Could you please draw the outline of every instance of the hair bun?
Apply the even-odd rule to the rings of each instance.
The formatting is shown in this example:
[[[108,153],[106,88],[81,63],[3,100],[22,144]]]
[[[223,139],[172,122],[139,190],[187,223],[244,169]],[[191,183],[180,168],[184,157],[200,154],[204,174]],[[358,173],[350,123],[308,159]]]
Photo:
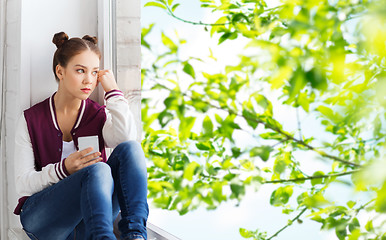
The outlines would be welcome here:
[[[69,38],[67,34],[63,32],[58,32],[60,33],[56,33],[53,38],[52,42],[58,47],[56,48],[61,48],[64,43],[69,40]]]
[[[89,35],[86,35],[81,39],[89,41],[95,44],[97,44],[98,40],[97,37],[93,36],[95,37],[93,37]]]

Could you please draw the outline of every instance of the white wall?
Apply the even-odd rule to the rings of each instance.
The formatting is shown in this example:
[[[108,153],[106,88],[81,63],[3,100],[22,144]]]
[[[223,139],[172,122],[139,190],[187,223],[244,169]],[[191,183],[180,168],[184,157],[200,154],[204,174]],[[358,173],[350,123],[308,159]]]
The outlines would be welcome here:
[[[117,0],[116,3],[116,49],[117,82],[121,90],[125,93],[125,97],[131,102],[130,107],[134,114],[138,131],[137,140],[141,140],[142,130],[140,113],[141,115],[141,26],[140,22],[141,18],[141,0]]]
[[[3,166],[2,179],[2,187],[6,187],[2,192],[3,201],[1,231],[1,239],[13,238],[6,233],[8,228],[20,228],[19,219],[13,214],[13,210],[17,203],[18,197],[14,191],[13,156],[14,136],[16,120],[23,110],[48,97],[58,88],[52,70],[52,59],[56,46],[51,42],[54,33],[64,31],[71,37],[81,37],[86,34],[97,36],[98,1],[92,0],[33,0],[2,0],[6,5],[6,14],[5,47],[6,51],[5,66],[5,74],[1,81],[5,81],[6,104],[4,111],[4,126],[1,130],[5,138],[2,142],[1,166]]]
[[[14,187],[12,187],[13,177],[13,171],[11,168],[11,161],[5,161],[13,156],[9,149],[13,147],[13,135],[15,127],[16,117],[21,104],[20,94],[19,89],[20,91],[20,68],[21,52],[20,44],[21,12],[21,0],[2,0],[5,8],[5,19],[3,32],[4,42],[1,47],[4,49],[3,54],[4,65],[2,79],[3,88],[1,93],[6,96],[3,99],[2,117],[1,136],[2,136],[1,147],[2,152],[1,157],[2,174],[1,179],[1,183],[2,189],[1,193],[2,197],[2,206],[1,239],[8,239],[8,232],[7,230],[9,225],[16,225],[15,220],[12,215],[12,206],[8,203],[13,202],[17,199],[14,195]]]
[[[31,83],[30,93],[31,95],[30,100],[32,105],[44,99],[55,91],[57,86],[52,70],[52,58],[56,47],[52,42],[53,34],[64,30],[70,37],[81,37],[87,34],[97,36],[97,1],[93,0],[68,0],[64,1],[60,0],[23,0],[22,11],[22,27],[21,31],[22,47],[22,61],[23,73],[22,80]]]

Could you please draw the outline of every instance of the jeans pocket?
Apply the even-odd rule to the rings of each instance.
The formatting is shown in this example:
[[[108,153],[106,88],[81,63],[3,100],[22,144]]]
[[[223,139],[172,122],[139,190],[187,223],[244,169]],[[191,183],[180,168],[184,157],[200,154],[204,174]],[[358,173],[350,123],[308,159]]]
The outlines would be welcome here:
[[[24,231],[30,239],[34,240],[38,240],[38,239],[34,234],[27,231],[23,228]]]

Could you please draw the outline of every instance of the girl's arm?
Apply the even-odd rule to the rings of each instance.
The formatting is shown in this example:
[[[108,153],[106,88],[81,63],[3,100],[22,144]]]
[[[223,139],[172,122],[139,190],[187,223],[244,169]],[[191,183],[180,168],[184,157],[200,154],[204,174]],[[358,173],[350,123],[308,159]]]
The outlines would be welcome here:
[[[122,92],[118,90],[113,90],[105,94],[106,104],[106,121],[103,128],[103,135],[105,142],[106,146],[113,148],[119,144],[126,141],[131,140],[136,140],[137,134],[134,117],[129,107],[128,101],[124,97]]]
[[[106,93],[105,95],[106,105],[106,121],[103,128],[103,135],[105,142],[106,146],[113,148],[119,144],[126,141],[131,140],[136,140],[137,133],[134,118],[130,109],[128,102],[124,97],[123,93],[119,89],[116,83],[115,78],[111,70],[100,70],[98,73],[98,80],[101,84]]]
[[[26,121],[23,114],[19,119],[17,125],[15,139],[14,163],[16,187],[16,191],[19,195],[24,196],[30,196],[35,193],[40,191],[53,184],[56,183],[67,176],[64,169],[64,160],[54,164],[48,164],[47,166],[43,167],[41,171],[36,171],[35,167],[35,163],[33,150],[28,130]]]

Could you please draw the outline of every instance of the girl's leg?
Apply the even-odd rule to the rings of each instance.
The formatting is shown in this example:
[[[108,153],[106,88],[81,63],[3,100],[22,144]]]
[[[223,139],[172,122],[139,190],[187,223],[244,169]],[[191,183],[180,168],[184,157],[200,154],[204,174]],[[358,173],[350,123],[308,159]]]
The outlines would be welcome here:
[[[49,239],[66,239],[83,218],[87,239],[115,239],[112,230],[112,206],[113,182],[110,167],[104,163],[96,163],[77,172],[38,193],[31,196],[24,205],[21,215],[21,222],[26,232],[40,240]]]
[[[118,225],[122,235],[121,234],[122,239],[147,239],[146,223],[149,211],[147,201],[147,173],[144,154],[140,144],[135,141],[130,141],[119,144],[114,150],[107,163],[110,165],[114,181],[114,195],[117,195],[122,218]]]

